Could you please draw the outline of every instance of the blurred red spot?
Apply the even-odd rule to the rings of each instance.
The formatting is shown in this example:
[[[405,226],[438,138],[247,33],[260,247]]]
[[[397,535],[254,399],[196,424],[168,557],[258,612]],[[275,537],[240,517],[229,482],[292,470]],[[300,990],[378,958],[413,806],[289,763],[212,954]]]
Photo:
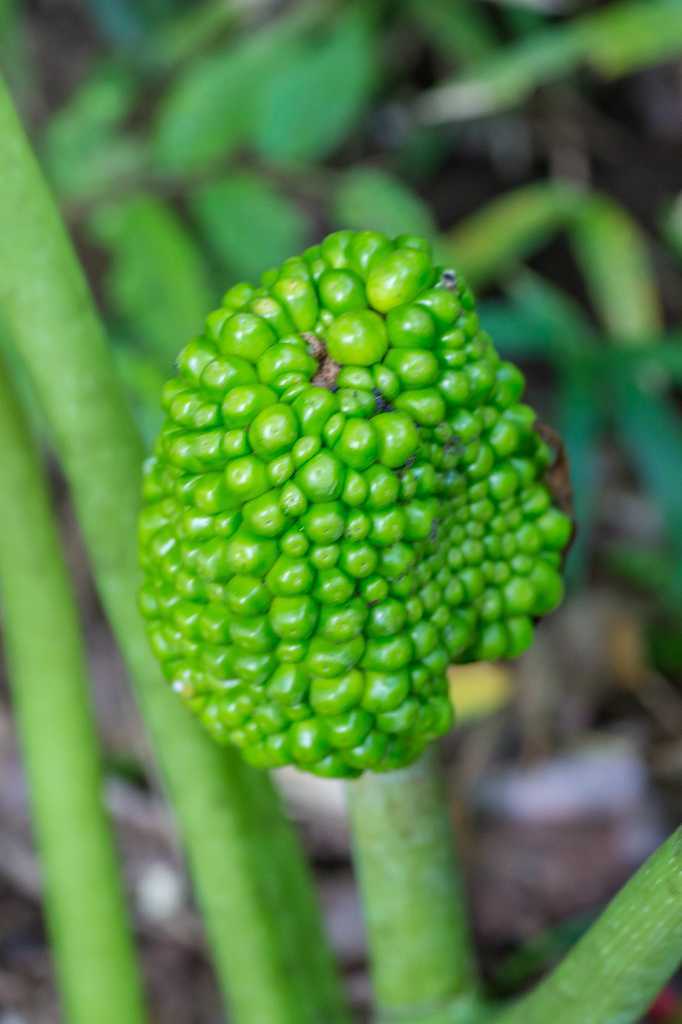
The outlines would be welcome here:
[[[649,1018],[651,1022],[662,1022],[667,1021],[675,1014],[679,1013],[682,1008],[682,1004],[676,992],[670,986],[661,992],[652,1006],[649,1013]]]

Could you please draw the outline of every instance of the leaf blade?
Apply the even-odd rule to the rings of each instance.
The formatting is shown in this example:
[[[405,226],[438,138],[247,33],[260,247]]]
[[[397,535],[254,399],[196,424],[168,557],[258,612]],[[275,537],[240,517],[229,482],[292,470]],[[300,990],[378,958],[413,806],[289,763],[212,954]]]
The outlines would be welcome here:
[[[435,230],[434,220],[426,203],[402,181],[389,173],[379,169],[358,167],[343,174],[333,196],[332,211],[334,221],[338,226],[361,230],[366,229],[382,231],[391,236],[406,233],[411,233],[431,237]]]

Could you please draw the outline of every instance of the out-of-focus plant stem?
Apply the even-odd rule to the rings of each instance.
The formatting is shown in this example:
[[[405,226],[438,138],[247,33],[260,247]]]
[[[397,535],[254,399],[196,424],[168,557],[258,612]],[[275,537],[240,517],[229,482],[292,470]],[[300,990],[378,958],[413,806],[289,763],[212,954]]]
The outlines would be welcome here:
[[[30,373],[68,479],[102,599],[134,681],[138,699],[179,822],[207,928],[220,982],[231,1003],[233,1019],[241,1024],[331,1024],[345,1017],[316,902],[296,839],[282,815],[269,780],[211,742],[168,689],[149,650],[135,602],[139,582],[135,540],[142,447],[117,381],[110,353],[81,269],[4,86],[0,81],[0,268],[0,313]]]
[[[368,773],[347,786],[355,861],[362,893],[376,1002],[380,1021],[419,1024],[438,1024],[472,1020],[477,1010],[477,983],[465,903],[455,849],[450,810],[436,751],[430,750],[420,761],[405,769],[381,775]]]
[[[0,490],[0,591],[3,599],[4,629],[15,713],[31,795],[34,830],[41,857],[45,886],[47,917],[65,1019],[74,1024],[121,1024],[141,1024],[146,1018],[125,907],[114,842],[102,802],[100,758],[91,708],[76,610],[53,519],[41,467],[4,364],[0,360]]]
[[[612,901],[602,915],[553,973],[530,994],[496,1019],[497,1024],[633,1024],[643,1016],[657,994],[682,961],[682,829],[678,829],[652,856]]]

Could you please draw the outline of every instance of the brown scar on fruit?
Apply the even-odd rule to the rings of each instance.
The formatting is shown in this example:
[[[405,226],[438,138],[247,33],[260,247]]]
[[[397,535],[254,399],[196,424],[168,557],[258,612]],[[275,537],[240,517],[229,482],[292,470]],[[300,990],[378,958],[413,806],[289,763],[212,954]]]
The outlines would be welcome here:
[[[324,387],[331,391],[336,390],[337,379],[340,371],[340,365],[329,357],[324,341],[314,334],[309,332],[303,332],[302,336],[307,344],[308,352],[318,361],[318,369],[310,382],[314,385]]]

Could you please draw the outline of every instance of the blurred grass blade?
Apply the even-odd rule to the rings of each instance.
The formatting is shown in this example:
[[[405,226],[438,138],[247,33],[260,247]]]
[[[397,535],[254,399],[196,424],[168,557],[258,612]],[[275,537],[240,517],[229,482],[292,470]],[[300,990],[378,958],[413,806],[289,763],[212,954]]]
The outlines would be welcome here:
[[[582,195],[568,184],[547,182],[528,185],[507,193],[468,217],[440,239],[439,252],[467,275],[473,285],[483,286],[493,278],[506,274],[527,256],[548,241],[555,232],[566,225],[574,216],[582,201]]]
[[[104,280],[110,304],[132,336],[140,338],[166,369],[170,367],[179,347],[201,328],[206,311],[215,297],[209,283],[202,255],[176,215],[156,199],[148,195],[139,195],[98,209],[89,224],[94,238],[109,251],[112,259]]]
[[[595,307],[604,326],[610,334],[622,341],[634,341],[655,336],[661,328],[660,302],[654,275],[645,240],[636,224],[626,211],[608,198],[600,196],[586,200],[571,229],[573,248]]]
[[[682,48],[682,4],[677,0],[625,0],[593,13],[583,15],[547,29],[538,30],[502,52],[480,62],[478,66],[427,92],[418,102],[418,114],[427,121],[436,122],[476,117],[512,107],[522,102],[537,88],[574,70],[581,62],[589,61],[599,72],[612,76],[624,74],[674,55]]]
[[[262,271],[281,262],[304,246],[310,225],[302,209],[292,200],[274,188],[266,178],[253,173],[243,173],[230,176],[197,189],[190,196],[191,208],[206,238],[228,270],[234,274],[256,280]]]
[[[629,453],[637,472],[662,514],[677,559],[676,578],[682,585],[682,419],[665,399],[638,386],[629,374],[614,374],[615,415],[619,434]]]
[[[321,159],[335,148],[355,125],[369,100],[375,79],[377,60],[372,18],[369,11],[353,6],[343,13],[324,36],[301,45],[288,61],[279,61],[278,67],[262,91],[254,123],[254,144],[262,157],[275,162],[303,162]]]
[[[71,96],[68,101],[49,121],[42,142],[42,154],[51,182],[64,199],[83,202],[115,186],[119,189],[122,181],[140,171],[146,161],[146,144],[140,139],[121,133],[121,125],[130,114],[137,99],[138,87],[136,79],[127,68],[114,62],[100,65]]]
[[[491,20],[475,1],[467,0],[429,0],[428,4],[420,0],[407,0],[405,7],[407,13],[418,25],[429,41],[445,56],[455,60],[461,66],[470,65],[489,54],[498,44]]]
[[[343,174],[333,196],[332,217],[335,226],[360,230],[367,229],[382,231],[391,236],[408,233],[432,236],[435,230],[433,218],[427,204],[402,181],[382,170],[358,167]]]
[[[242,142],[253,127],[258,94],[281,63],[286,66],[297,57],[296,41],[303,32],[323,16],[327,6],[322,3],[301,3],[279,18],[250,33],[242,35],[221,50],[195,59],[173,85],[160,106],[154,131],[154,152],[157,165],[163,172],[182,173],[196,170],[226,155]]]

